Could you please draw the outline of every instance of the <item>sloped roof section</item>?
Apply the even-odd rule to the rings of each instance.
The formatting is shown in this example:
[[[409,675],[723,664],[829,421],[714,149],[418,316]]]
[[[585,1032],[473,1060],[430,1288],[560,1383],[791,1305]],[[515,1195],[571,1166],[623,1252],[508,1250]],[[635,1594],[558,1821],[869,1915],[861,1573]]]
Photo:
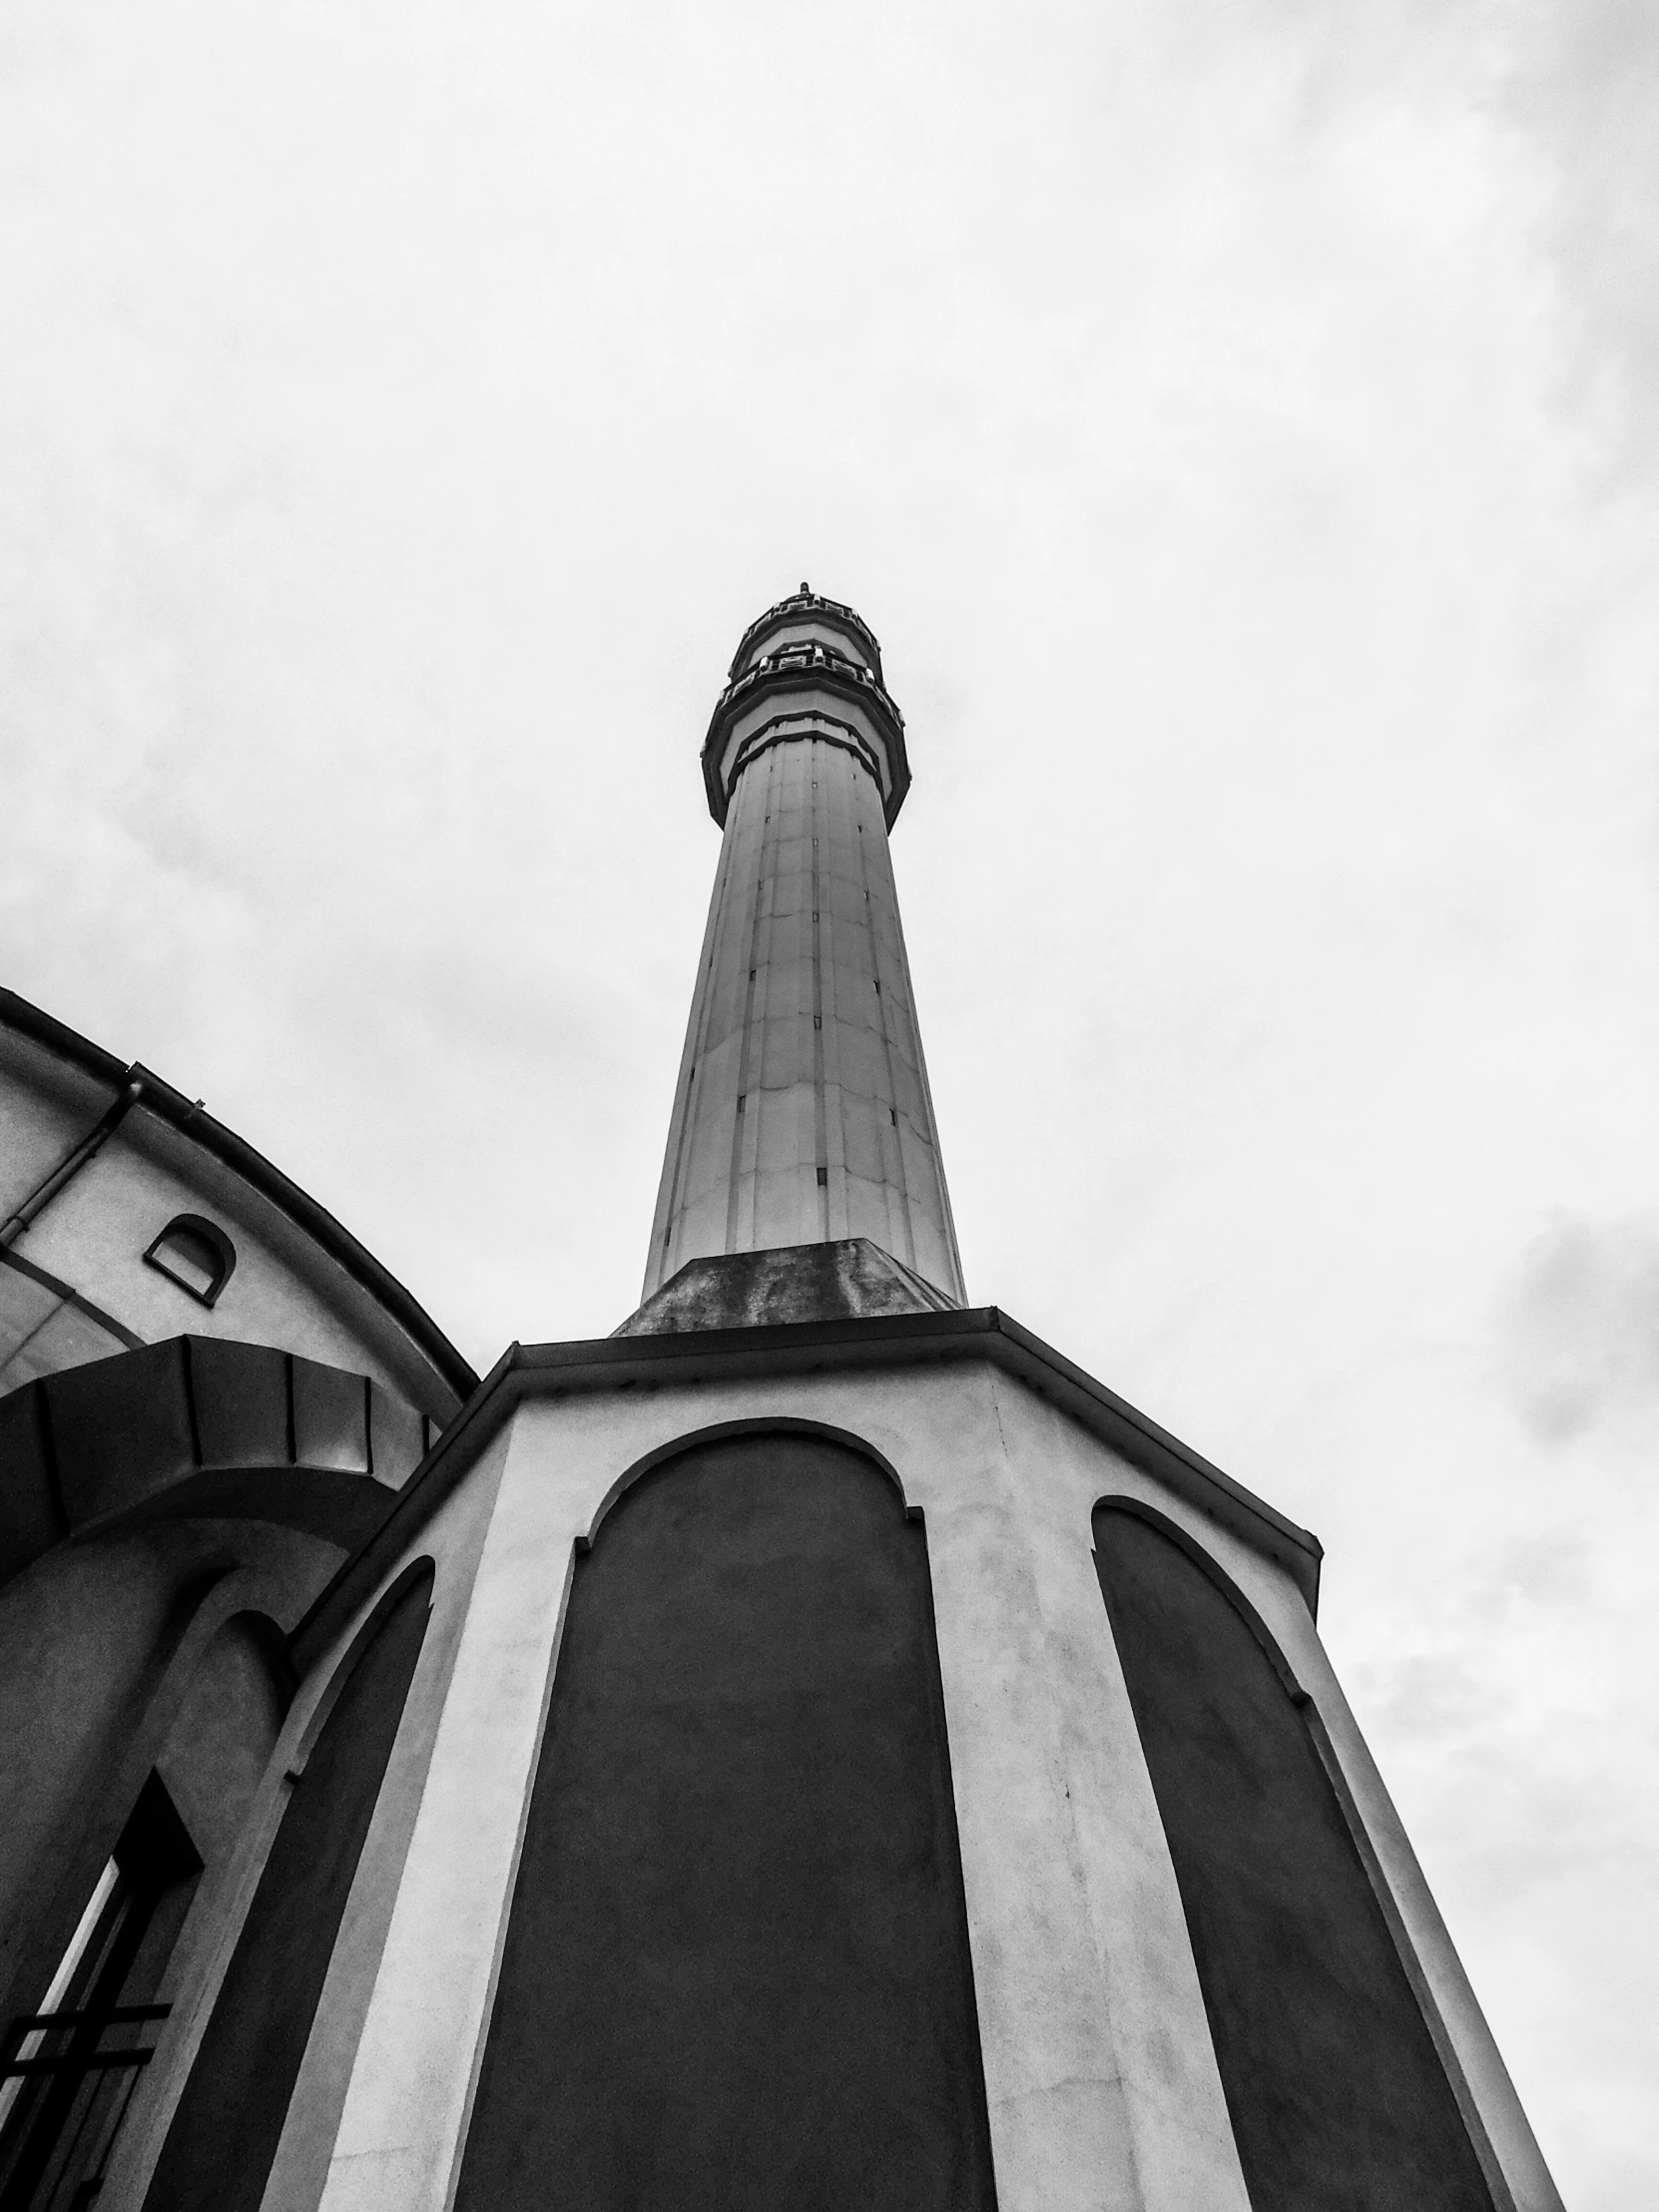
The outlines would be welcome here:
[[[691,1261],[612,1334],[619,1338],[956,1310],[953,1300],[866,1237],[706,1257]]]

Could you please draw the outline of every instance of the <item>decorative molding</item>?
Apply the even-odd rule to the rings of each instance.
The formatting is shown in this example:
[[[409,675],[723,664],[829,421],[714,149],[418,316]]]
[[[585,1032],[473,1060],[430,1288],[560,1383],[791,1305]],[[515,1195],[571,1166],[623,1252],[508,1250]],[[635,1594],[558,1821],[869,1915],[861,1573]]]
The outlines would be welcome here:
[[[211,1310],[225,1290],[237,1265],[237,1253],[232,1239],[208,1217],[195,1213],[183,1213],[170,1220],[142,1256],[143,1261],[200,1304]],[[207,1290],[199,1288],[171,1266],[164,1248],[179,1233],[204,1243],[217,1262],[217,1271]]]
[[[903,717],[874,674],[817,644],[771,656],[727,686],[716,705],[701,754],[711,816],[724,828],[732,787],[722,776],[723,756],[737,718],[770,695],[799,695],[805,679],[815,690],[826,691],[860,707],[871,719],[885,751],[889,789],[883,795],[883,818],[890,830],[911,782],[905,745]]]
[[[1011,1375],[1143,1470],[1152,1474],[1288,1574],[1314,1616],[1324,1549],[1316,1535],[1298,1526],[994,1307],[859,1319],[510,1347],[395,1499],[381,1525],[317,1599],[293,1636],[311,1643],[332,1633],[393,1554],[414,1539],[521,1401],[593,1391],[642,1389],[805,1374],[874,1371],[981,1361]]]
[[[880,676],[880,650],[875,634],[851,606],[829,599],[804,587],[801,591],[773,605],[746,629],[732,661],[730,675],[734,680],[742,673],[756,644],[770,629],[784,626],[791,622],[817,617],[836,622],[853,631],[867,647],[875,674]]]
[[[808,1418],[767,1414],[718,1422],[687,1431],[645,1453],[625,1470],[604,1494],[593,1514],[586,1532],[575,1540],[578,1552],[590,1552],[606,1518],[627,1491],[658,1466],[701,1445],[731,1437],[764,1434],[808,1435],[830,1442],[866,1458],[891,1480],[905,1506],[906,1519],[920,1520],[921,1509],[907,1503],[902,1478],[889,1460],[863,1437],[839,1426]]]
[[[755,759],[780,744],[813,740],[849,752],[873,779],[879,797],[881,793],[880,765],[874,751],[853,726],[833,717],[807,711],[774,717],[743,741],[725,778],[728,803],[743,773]]]
[[[108,1332],[129,1350],[141,1349],[145,1342],[143,1338],[87,1299],[72,1287],[9,1247],[0,1249],[0,1267],[10,1268],[54,1294]]]

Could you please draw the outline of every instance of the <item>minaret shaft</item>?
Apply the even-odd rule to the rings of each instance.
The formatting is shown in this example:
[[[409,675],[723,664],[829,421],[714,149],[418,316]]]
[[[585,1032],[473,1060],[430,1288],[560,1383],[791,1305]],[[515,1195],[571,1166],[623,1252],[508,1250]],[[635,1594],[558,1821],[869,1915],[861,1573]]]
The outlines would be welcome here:
[[[691,1259],[721,1254],[866,1236],[957,1301],[966,1302],[917,1025],[888,847],[882,792],[864,763],[836,736],[803,734],[754,752],[733,787],[680,1072],[644,1287],[647,1298]]]

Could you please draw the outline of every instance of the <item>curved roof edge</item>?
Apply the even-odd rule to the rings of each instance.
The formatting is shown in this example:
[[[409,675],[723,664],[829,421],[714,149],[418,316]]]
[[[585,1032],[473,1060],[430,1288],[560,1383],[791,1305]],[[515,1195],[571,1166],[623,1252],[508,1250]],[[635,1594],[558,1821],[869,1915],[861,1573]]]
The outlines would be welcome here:
[[[480,1379],[409,1292],[331,1215],[254,1148],[140,1062],[129,1065],[9,989],[0,986],[0,1025],[14,1030],[116,1091],[132,1081],[143,1086],[139,1104],[195,1143],[282,1213],[381,1306],[463,1401],[474,1391]]]

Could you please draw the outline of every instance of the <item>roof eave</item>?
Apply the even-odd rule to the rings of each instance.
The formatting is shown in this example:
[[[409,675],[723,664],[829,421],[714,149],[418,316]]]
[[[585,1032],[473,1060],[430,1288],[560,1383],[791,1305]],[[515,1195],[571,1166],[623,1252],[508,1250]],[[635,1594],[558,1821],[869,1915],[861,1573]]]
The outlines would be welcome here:
[[[510,1347],[395,1499],[378,1531],[338,1573],[294,1632],[295,1664],[306,1666],[471,1466],[500,1426],[523,1400],[647,1385],[657,1388],[792,1373],[828,1373],[985,1360],[1014,1376],[1288,1573],[1316,1617],[1323,1547],[1316,1536],[1294,1523],[995,1307],[843,1321]]]
[[[12,1028],[90,1076],[117,1089],[135,1079],[144,1086],[139,1105],[195,1143],[273,1204],[334,1261],[395,1322],[462,1401],[478,1390],[478,1376],[415,1299],[331,1214],[236,1134],[140,1062],[130,1066],[9,989],[0,987],[0,1025]]]

